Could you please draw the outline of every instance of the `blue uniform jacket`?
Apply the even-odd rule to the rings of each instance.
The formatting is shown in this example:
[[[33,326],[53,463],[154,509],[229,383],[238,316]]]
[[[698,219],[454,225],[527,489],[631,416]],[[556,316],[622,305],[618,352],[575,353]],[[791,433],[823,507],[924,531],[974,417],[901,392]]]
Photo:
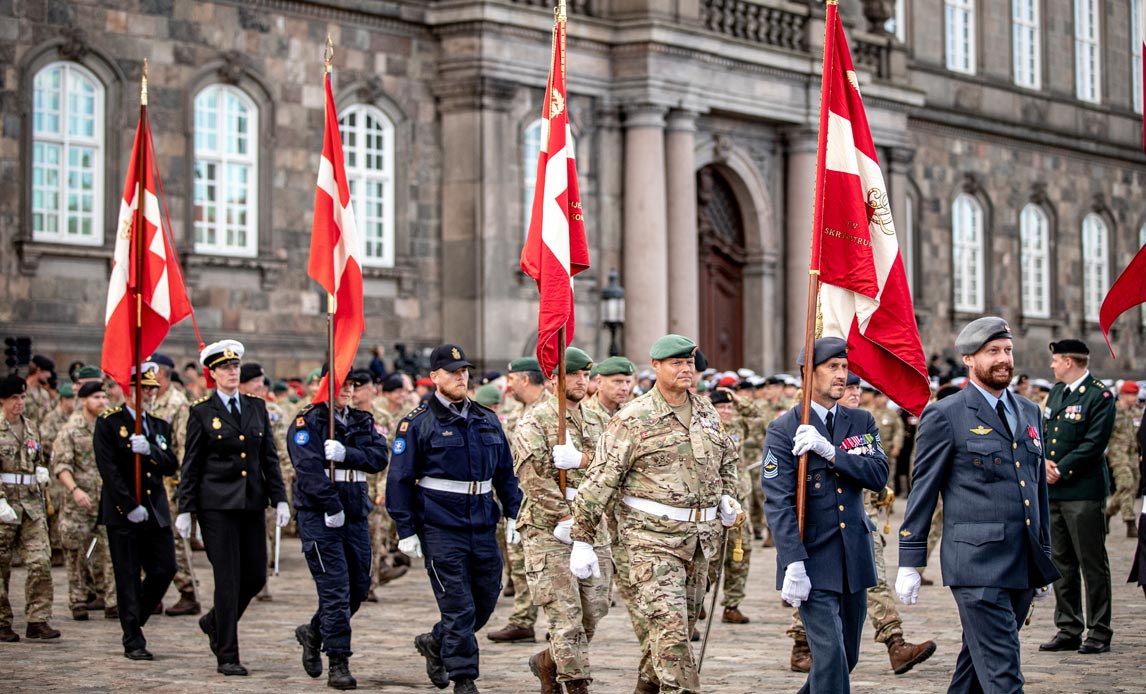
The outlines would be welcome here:
[[[813,589],[849,593],[873,586],[877,583],[872,533],[875,529],[864,509],[864,489],[882,490],[887,482],[889,469],[886,456],[880,445],[878,429],[872,416],[865,410],[837,406],[833,437],[829,437],[824,424],[814,412],[810,423],[837,448],[834,462],[809,452],[806,481],[807,496],[804,538],[800,538],[796,510],[797,457],[792,454],[793,439],[800,422],[801,406],[797,405],[772,423],[767,431],[762,472],[762,487],[766,496],[765,511],[777,548],[777,590],[782,588],[785,568],[792,562],[803,561]]]
[[[329,515],[344,511],[349,520],[366,518],[373,507],[366,482],[330,482],[329,465],[324,452],[324,442],[329,436],[328,405],[324,402],[304,408],[298,412],[288,430],[287,439],[288,452],[296,472],[294,487],[294,507],[301,510],[320,511]],[[369,474],[381,472],[389,461],[388,443],[375,428],[371,413],[348,407],[346,423],[336,420],[335,439],[346,447],[346,460],[335,464],[337,468],[363,471]]]
[[[508,518],[516,518],[521,500],[508,442],[495,413],[471,400],[466,419],[454,414],[432,396],[399,423],[392,449],[392,458],[387,481],[386,508],[397,527],[399,538],[405,538],[419,532],[424,525],[471,530],[493,528],[503,513]],[[417,486],[415,482],[423,476],[460,481],[492,481],[501,510],[491,494],[471,495],[429,490]]]
[[[1049,584],[1060,575],[1051,560],[1048,495],[1042,445],[1042,421],[1037,405],[1017,396],[1017,423],[1012,441],[996,413],[977,388],[969,384],[963,391],[926,407],[916,437],[916,452],[910,496],[900,532],[899,566],[918,567],[926,566],[927,540],[937,499],[943,497],[943,530],[941,558],[943,584],[948,586],[1017,589],[1036,588]]]

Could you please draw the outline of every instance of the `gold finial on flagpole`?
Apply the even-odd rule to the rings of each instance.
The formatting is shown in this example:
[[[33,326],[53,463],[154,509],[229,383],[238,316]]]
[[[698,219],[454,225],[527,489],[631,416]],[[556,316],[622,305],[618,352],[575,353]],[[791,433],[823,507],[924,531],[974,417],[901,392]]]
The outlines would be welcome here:
[[[141,105],[146,106],[148,102],[148,89],[147,85],[148,81],[148,65],[146,57],[143,62],[141,84],[141,91],[140,95],[141,101]]]
[[[331,71],[332,63],[334,52],[333,43],[330,35],[328,32],[326,40],[326,46],[324,52],[325,70],[328,75]]]
[[[567,21],[566,0],[559,0],[558,5],[555,11],[555,18],[557,22],[563,22]]]

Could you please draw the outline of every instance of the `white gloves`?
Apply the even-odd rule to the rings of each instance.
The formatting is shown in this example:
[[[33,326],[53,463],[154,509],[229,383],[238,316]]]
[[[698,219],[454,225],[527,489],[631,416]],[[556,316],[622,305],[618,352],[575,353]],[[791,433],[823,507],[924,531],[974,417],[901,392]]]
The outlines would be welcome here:
[[[565,470],[576,469],[580,467],[583,457],[582,452],[576,449],[571,442],[567,431],[565,443],[554,446],[552,452],[555,467],[560,470]]]
[[[799,456],[810,451],[828,460],[833,460],[835,456],[835,448],[827,439],[823,437],[813,425],[799,425],[794,438],[793,455]]]
[[[0,499],[0,522],[8,524],[16,524],[19,520],[17,515],[8,503],[6,499]]]
[[[419,537],[416,534],[399,540],[398,549],[405,554],[411,557],[415,557],[420,558],[424,556],[422,550]]]
[[[797,561],[789,564],[786,568],[781,594],[783,600],[794,607],[798,607],[809,598],[812,586],[803,561]]]
[[[1050,584],[1034,590],[1033,599],[1034,602],[1040,602],[1048,598],[1051,592]]]
[[[568,545],[572,544],[571,535],[571,531],[573,524],[573,518],[568,519],[560,522],[553,530],[552,534],[563,543]]]
[[[149,455],[151,451],[150,444],[144,435],[140,434],[133,434],[130,438],[132,452],[141,455]]]
[[[516,520],[511,518],[506,520],[505,537],[506,543],[515,545],[521,543],[521,537],[520,533],[516,528]]]
[[[328,439],[324,441],[324,452],[327,460],[335,462],[345,462],[346,450],[343,444],[333,439]]]
[[[289,523],[291,515],[289,505],[285,502],[279,502],[276,507],[276,526],[280,528],[284,527]]]
[[[570,560],[570,572],[579,579],[587,579],[591,576],[598,579],[601,575],[598,558],[591,544],[574,540]]]
[[[129,522],[138,524],[148,520],[149,514],[146,508],[140,505],[127,514],[127,519]]]
[[[175,528],[180,537],[184,539],[189,539],[191,534],[192,519],[190,513],[179,513],[175,520]]]
[[[47,468],[39,466],[36,466],[35,472],[37,483],[42,485],[47,484],[51,481],[51,477]]]
[[[898,573],[895,585],[895,591],[900,600],[906,605],[912,605],[917,603],[921,584],[921,578],[917,570],[912,567],[900,567]]]
[[[722,495],[720,499],[719,509],[721,520],[724,527],[730,527],[734,525],[738,515],[742,512],[742,508],[738,501],[727,495]]]
[[[345,522],[345,513],[341,510],[334,515],[324,514],[324,521],[327,528],[339,528],[343,526]]]

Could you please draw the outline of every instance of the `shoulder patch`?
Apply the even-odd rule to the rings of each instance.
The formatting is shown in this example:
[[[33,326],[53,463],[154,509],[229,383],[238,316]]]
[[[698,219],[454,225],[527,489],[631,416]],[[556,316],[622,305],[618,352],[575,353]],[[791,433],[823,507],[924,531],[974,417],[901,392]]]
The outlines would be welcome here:
[[[121,411],[123,406],[117,406],[106,410],[99,416],[102,418],[106,418]]]
[[[406,442],[404,438],[396,438],[392,446],[392,455],[400,455],[405,452],[406,446]]]
[[[398,433],[404,433],[408,430],[410,421],[408,419],[402,421],[399,426]]]
[[[294,441],[296,445],[303,446],[309,442],[310,438],[309,433],[304,429],[302,429],[297,431],[294,437]]]
[[[1104,390],[1102,394],[1104,398],[1110,398],[1111,394],[1109,390]]]
[[[764,478],[770,479],[775,478],[778,474],[778,460],[770,449],[763,463],[763,470],[762,474]]]

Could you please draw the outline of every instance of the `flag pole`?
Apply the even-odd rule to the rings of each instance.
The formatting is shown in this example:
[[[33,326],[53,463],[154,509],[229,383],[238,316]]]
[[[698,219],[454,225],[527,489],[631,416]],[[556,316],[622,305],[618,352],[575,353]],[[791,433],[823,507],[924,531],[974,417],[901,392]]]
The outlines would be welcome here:
[[[557,445],[564,445],[566,437],[566,418],[567,412],[566,389],[566,328],[563,324],[558,331],[558,378],[557,382],[558,414]],[[558,42],[558,33],[567,19],[566,0],[559,0],[556,10],[554,33],[553,39],[555,44],[560,43],[561,53],[560,63],[562,73],[560,82],[565,83],[565,61],[564,42]],[[567,481],[567,471],[562,468],[559,472],[559,487],[562,497],[566,497]],[[546,104],[550,103],[547,93],[546,98]],[[545,108],[548,115],[549,106]]]
[[[834,28],[837,21],[838,0],[826,0],[825,36],[821,88],[821,96],[814,198],[814,202],[804,347],[805,361],[803,369],[803,389],[801,405],[801,425],[810,424],[812,392],[814,385],[814,347],[816,316],[820,279],[821,232],[823,220],[827,135],[830,100],[830,59],[834,55],[835,33]],[[808,454],[804,453],[798,460],[796,484],[796,511],[801,539],[804,532],[807,489],[804,481],[807,475]]]
[[[132,240],[135,268],[135,279],[134,288],[136,304],[134,334],[134,367],[135,371],[134,404],[134,434],[138,435],[142,433],[142,310],[142,290],[141,286],[144,270],[144,235],[145,177],[146,173],[147,147],[146,138],[140,138],[140,148],[137,159],[137,185],[135,218]],[[142,127],[147,127],[147,59],[143,61],[140,97],[140,119]],[[142,485],[141,455],[135,452],[134,457],[135,491],[136,499],[139,504],[143,503]]]
[[[335,360],[334,319],[336,308],[336,299],[333,293],[327,292],[327,361],[328,369],[327,373],[328,389],[328,439],[334,440],[336,432],[335,411],[335,383],[336,375]],[[325,65],[325,80],[329,80],[332,70],[332,60],[334,51],[331,37],[328,32],[324,57]],[[335,462],[332,458],[328,464],[328,470],[331,483],[335,484]]]

